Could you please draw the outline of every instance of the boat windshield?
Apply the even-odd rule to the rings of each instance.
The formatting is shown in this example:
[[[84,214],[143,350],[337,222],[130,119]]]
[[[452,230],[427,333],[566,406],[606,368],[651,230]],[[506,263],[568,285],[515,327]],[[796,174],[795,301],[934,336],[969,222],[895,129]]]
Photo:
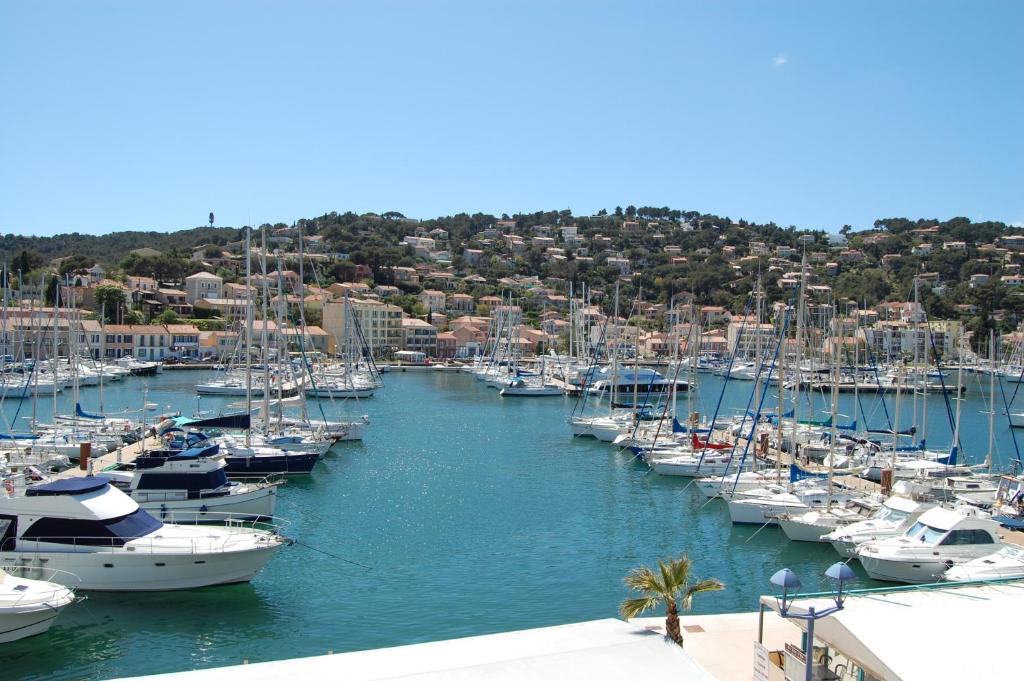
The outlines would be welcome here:
[[[1000,556],[1020,561],[1024,561],[1024,549],[1016,546],[1007,544],[1002,547],[997,553]]]
[[[884,505],[876,515],[874,519],[890,521],[894,523],[899,523],[907,519],[909,514],[907,512],[885,506]]]
[[[946,534],[946,530],[943,530],[929,526],[919,521],[905,534],[909,539],[915,539],[926,544],[935,544]]]

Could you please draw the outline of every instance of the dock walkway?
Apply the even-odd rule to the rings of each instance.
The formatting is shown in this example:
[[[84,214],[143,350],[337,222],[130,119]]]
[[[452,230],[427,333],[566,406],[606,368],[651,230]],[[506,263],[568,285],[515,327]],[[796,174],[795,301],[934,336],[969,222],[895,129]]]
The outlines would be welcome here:
[[[97,474],[110,467],[124,463],[133,463],[142,452],[144,443],[141,439],[139,442],[123,446],[112,451],[98,455],[90,456],[90,469],[93,474]],[[84,470],[77,465],[54,475],[54,477],[60,479],[76,477],[83,477],[89,474],[89,470]],[[161,449],[161,442],[159,437],[153,436],[145,439],[145,449]]]

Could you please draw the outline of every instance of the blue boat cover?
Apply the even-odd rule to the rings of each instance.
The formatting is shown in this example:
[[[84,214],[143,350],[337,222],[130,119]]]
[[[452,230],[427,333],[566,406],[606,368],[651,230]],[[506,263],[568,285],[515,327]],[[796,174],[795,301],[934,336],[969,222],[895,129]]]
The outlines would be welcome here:
[[[219,445],[216,444],[199,447],[194,447],[175,453],[173,459],[188,459],[210,457],[216,455],[219,450]]]
[[[827,473],[817,473],[804,470],[795,464],[790,464],[790,482],[794,482],[808,478],[815,478],[822,479],[828,477]]]
[[[26,496],[54,496],[82,494],[100,490],[107,486],[110,478],[99,476],[89,476],[87,477],[62,479],[47,483],[31,486],[26,489]]]
[[[75,407],[76,416],[81,417],[79,418],[97,419],[101,420],[105,418],[102,414],[96,414],[84,411],[81,406],[80,402],[76,402]]]

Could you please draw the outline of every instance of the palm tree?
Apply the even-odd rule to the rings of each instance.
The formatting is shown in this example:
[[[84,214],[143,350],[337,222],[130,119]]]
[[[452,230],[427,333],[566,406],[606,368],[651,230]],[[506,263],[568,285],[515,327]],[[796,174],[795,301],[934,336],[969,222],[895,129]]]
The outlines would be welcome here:
[[[620,606],[620,613],[626,619],[634,618],[656,607],[660,604],[664,604],[666,609],[666,635],[679,645],[683,644],[678,614],[680,607],[685,611],[690,610],[694,594],[721,590],[726,586],[718,579],[701,579],[690,585],[690,572],[692,564],[689,558],[685,555],[677,559],[672,559],[666,562],[659,560],[657,571],[645,566],[633,569],[625,579],[625,583],[632,591],[639,592],[644,595],[624,600]]]

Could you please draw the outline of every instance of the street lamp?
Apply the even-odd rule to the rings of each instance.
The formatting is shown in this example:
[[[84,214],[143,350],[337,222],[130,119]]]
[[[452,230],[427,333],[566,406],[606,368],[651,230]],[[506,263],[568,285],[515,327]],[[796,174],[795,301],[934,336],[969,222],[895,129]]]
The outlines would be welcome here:
[[[813,606],[808,607],[806,613],[790,613],[790,608],[795,597],[801,586],[800,580],[792,570],[785,568],[775,573],[769,580],[775,588],[780,617],[805,621],[807,627],[805,649],[805,681],[813,681],[813,656],[814,622],[842,610],[847,595],[844,591],[844,585],[855,580],[857,576],[845,562],[837,562],[825,571],[825,576],[836,586],[832,596],[836,605],[817,612]]]

